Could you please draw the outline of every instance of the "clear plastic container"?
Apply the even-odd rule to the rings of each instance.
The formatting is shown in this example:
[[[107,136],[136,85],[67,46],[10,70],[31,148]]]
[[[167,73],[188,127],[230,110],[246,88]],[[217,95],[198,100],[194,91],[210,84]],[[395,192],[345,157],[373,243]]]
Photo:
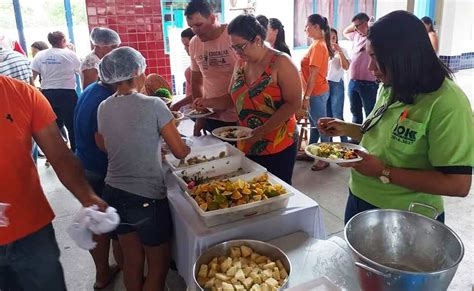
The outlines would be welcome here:
[[[188,183],[183,178],[183,176],[193,177],[198,175],[204,179],[228,179],[252,173],[264,173],[268,171],[265,168],[242,155],[237,156],[231,156],[199,164],[180,170],[173,171],[173,174],[176,178],[179,185],[182,189],[186,191],[188,187]]]
[[[225,224],[240,220],[257,216],[266,213],[280,209],[285,208],[288,204],[290,197],[294,194],[291,186],[268,172],[268,181],[273,184],[280,184],[286,189],[286,193],[269,199],[228,208],[209,211],[206,212],[201,209],[191,195],[187,192],[184,193],[185,197],[191,204],[206,226],[210,227],[218,225]],[[233,181],[240,179],[247,181],[263,174],[262,172],[254,172],[249,174],[229,179]]]
[[[189,159],[194,157],[203,158],[204,156],[209,159],[215,157],[214,161],[215,160],[219,159],[220,152],[224,152],[225,156],[223,157],[238,156],[242,156],[245,154],[228,143],[220,143],[212,145],[203,147],[195,147],[191,149],[191,153],[185,158],[186,162]],[[168,163],[172,171],[188,168],[203,164],[208,162],[203,162],[198,164],[190,165],[186,164],[180,164],[180,160],[175,157],[171,154],[167,154],[165,157],[166,162]]]

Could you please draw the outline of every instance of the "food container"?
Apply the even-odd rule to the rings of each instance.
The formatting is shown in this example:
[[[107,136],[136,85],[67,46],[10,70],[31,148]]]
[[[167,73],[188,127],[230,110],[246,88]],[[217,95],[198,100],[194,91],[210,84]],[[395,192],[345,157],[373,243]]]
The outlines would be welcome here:
[[[362,212],[356,215],[345,225],[345,238],[352,252],[353,259],[358,269],[359,282],[362,290],[380,290],[384,291],[393,290],[427,290],[434,291],[447,289],[464,255],[464,248],[460,239],[449,227],[437,221],[416,213],[398,210],[379,209]]]
[[[164,140],[163,138],[162,140],[162,155],[168,156],[169,155],[173,156],[169,147]],[[182,136],[183,137],[181,137],[184,143],[189,147],[191,147],[194,142],[195,141],[191,138]]]
[[[209,159],[209,158],[216,157],[218,158],[220,153],[223,152],[225,153],[225,157],[236,156],[244,156],[244,153],[228,143],[220,143],[212,145],[201,147],[192,148],[190,154],[186,157],[186,161],[191,158],[196,157],[202,158],[204,156]],[[179,169],[183,169],[203,164],[203,163],[192,165],[184,164],[180,164],[180,160],[176,158],[171,154],[166,155],[165,159],[169,165],[173,172],[174,171]]]
[[[241,239],[242,240],[234,240],[221,243],[207,249],[208,250],[203,251],[196,261],[193,267],[193,275],[197,290],[205,290],[200,287],[197,280],[199,269],[202,264],[208,264],[214,257],[225,256],[229,256],[231,248],[244,245],[249,247],[253,249],[253,251],[268,257],[272,261],[280,260],[282,264],[285,268],[289,276],[282,282],[280,290],[284,289],[288,282],[291,275],[291,263],[287,255],[279,248],[271,244],[262,241]]]
[[[212,161],[199,164],[180,170],[173,171],[173,174],[176,178],[179,185],[185,192],[188,188],[188,183],[183,178],[184,176],[191,177],[201,177],[204,179],[209,179],[216,178],[216,180],[220,180],[237,177],[251,173],[259,173],[261,174],[266,172],[266,168],[252,161],[244,156],[239,155],[222,158]]]
[[[290,197],[295,194],[291,191],[292,187],[280,179],[268,173],[268,181],[272,184],[280,184],[286,189],[286,193],[269,199],[223,209],[208,211],[203,211],[191,195],[187,192],[184,193],[186,199],[187,199],[203,221],[206,226],[211,227],[218,225],[225,224],[244,219],[257,216],[266,213],[280,209],[285,208],[288,204]],[[259,176],[262,175],[262,172],[254,172],[249,174],[229,179],[229,180],[234,181],[241,179],[247,181]]]

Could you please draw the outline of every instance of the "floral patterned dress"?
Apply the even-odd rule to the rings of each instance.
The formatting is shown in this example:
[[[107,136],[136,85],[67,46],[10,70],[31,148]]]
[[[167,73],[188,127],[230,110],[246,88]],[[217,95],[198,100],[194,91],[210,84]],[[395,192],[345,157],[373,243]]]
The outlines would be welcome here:
[[[243,62],[241,62],[239,67],[235,74],[233,83],[231,89],[231,96],[234,102],[238,116],[239,121],[239,125],[254,129],[262,125],[269,120],[272,116],[283,104],[280,87],[272,80],[272,68],[277,58],[282,53],[276,53],[272,58],[269,64],[265,69],[261,76],[249,86],[245,81]],[[294,134],[296,126],[296,117],[293,115],[287,120],[265,135],[262,139],[252,143],[241,141],[237,144],[238,148],[248,155],[267,155],[279,153],[294,143]]]

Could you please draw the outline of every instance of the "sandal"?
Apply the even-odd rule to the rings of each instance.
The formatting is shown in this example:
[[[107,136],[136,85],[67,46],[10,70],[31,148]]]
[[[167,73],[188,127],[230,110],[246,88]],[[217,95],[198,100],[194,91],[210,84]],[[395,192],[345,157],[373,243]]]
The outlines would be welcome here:
[[[314,171],[320,171],[326,169],[330,165],[329,163],[324,161],[319,160],[314,164],[312,165],[311,170]]]
[[[120,269],[118,265],[112,265],[114,266],[110,266],[110,274],[109,279],[105,284],[101,286],[97,285],[97,283],[94,283],[94,287],[93,285],[94,290],[99,290],[107,288],[112,282],[120,271]]]

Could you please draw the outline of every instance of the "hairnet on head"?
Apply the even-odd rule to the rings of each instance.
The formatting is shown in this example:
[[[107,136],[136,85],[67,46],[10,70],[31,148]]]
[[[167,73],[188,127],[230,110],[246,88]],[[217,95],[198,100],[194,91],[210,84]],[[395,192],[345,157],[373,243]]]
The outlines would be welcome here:
[[[122,47],[115,49],[103,57],[99,65],[99,74],[100,78],[104,83],[111,84],[131,79],[140,75],[143,74],[146,68],[146,62],[142,54],[133,48],[129,47]]]
[[[90,39],[93,45],[98,46],[103,46],[120,45],[121,41],[120,37],[119,37],[118,33],[111,29],[107,28],[99,27],[97,27],[92,30],[90,35]]]

